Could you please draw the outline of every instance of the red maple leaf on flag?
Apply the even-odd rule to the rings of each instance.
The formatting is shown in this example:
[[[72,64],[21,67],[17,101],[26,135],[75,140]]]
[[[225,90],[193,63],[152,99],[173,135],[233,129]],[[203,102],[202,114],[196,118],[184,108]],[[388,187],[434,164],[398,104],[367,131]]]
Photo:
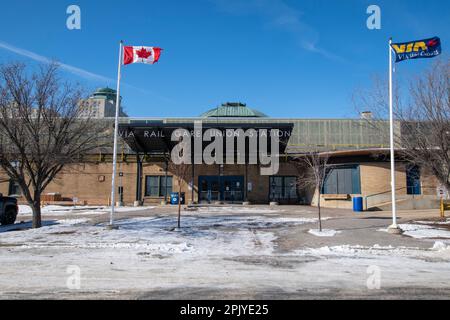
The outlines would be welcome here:
[[[437,45],[438,43],[439,42],[435,39],[431,39],[428,43],[429,48],[430,47],[433,47]]]
[[[151,51],[147,51],[143,46],[141,49],[136,51],[137,56],[140,58],[144,59],[148,59],[151,55],[152,54]]]

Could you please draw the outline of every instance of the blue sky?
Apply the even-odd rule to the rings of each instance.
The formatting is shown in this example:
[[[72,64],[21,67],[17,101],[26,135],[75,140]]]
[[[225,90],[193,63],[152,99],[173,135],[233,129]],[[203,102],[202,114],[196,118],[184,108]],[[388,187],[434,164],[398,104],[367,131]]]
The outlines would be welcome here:
[[[164,48],[160,63],[151,66],[139,64],[127,66],[123,69],[122,95],[127,112],[135,117],[155,117],[196,116],[226,101],[241,101],[273,117],[328,118],[357,117],[356,110],[351,101],[352,93],[359,88],[369,86],[374,75],[385,75],[387,71],[387,41],[390,36],[399,42],[435,36],[441,36],[444,53],[449,43],[450,2],[446,0],[405,0],[377,1],[351,0],[224,0],[158,1],[74,0],[8,1],[2,0],[2,17],[0,24],[0,63],[25,60],[34,64],[43,57],[55,59],[64,64],[63,76],[81,83],[91,90],[103,86],[116,87],[118,42],[122,38],[127,45],[152,45]],[[406,79],[431,64],[432,60],[424,59],[400,63],[396,73]],[[82,30],[69,31],[66,27],[66,9],[71,3],[81,7]],[[368,30],[366,9],[371,4],[380,5],[382,13],[382,30]]]

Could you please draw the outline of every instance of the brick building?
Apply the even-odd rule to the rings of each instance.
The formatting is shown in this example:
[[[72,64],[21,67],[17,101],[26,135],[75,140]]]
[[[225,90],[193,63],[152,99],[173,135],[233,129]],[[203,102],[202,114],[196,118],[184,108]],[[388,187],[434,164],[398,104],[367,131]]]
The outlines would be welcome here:
[[[325,207],[351,208],[353,196],[363,196],[366,209],[390,209],[390,176],[388,140],[387,136],[374,129],[367,120],[367,113],[360,119],[285,119],[271,118],[240,103],[226,103],[195,118],[144,119],[122,118],[120,126],[121,136],[117,178],[119,197],[127,205],[135,203],[158,204],[168,200],[171,191],[179,191],[175,172],[171,170],[166,159],[172,147],[170,137],[175,128],[193,129],[196,123],[201,122],[204,129],[213,128],[223,131],[227,129],[277,129],[283,133],[280,142],[279,171],[273,175],[261,175],[261,164],[212,164],[198,164],[190,167],[189,172],[181,184],[187,203],[209,202],[241,203],[246,202],[257,204],[276,202],[283,204],[316,204],[319,196],[311,191],[299,188],[297,184],[300,169],[292,160],[309,150],[319,150],[330,154],[330,170],[320,200]],[[112,164],[111,152],[92,155],[83,162],[66,168],[46,190],[47,194],[60,194],[61,200],[74,201],[90,204],[108,204],[110,195]],[[396,171],[399,208],[424,208],[437,206],[436,179],[421,169],[410,165],[398,157]],[[16,194],[21,192],[14,183],[0,173],[0,194]],[[389,123],[385,123],[387,133]],[[397,122],[395,130],[400,130]]]

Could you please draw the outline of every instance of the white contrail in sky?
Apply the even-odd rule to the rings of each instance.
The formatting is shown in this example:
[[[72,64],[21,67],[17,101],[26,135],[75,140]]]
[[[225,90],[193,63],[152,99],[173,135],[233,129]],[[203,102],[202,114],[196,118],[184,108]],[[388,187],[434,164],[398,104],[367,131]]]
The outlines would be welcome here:
[[[114,83],[115,80],[104,76],[93,73],[83,69],[59,62],[57,62],[60,67],[68,72],[76,75],[90,80],[94,80],[103,82]],[[27,50],[20,48],[14,46],[4,42],[0,41],[0,48],[1,48],[14,53],[31,59],[39,62],[46,63],[50,63],[55,61],[48,58]]]
[[[248,0],[244,1],[238,0],[209,0],[217,6],[221,10],[229,14],[239,15],[243,14],[250,15],[256,15],[261,17],[265,20],[267,25],[291,34],[300,47],[308,51],[334,61],[346,63],[346,60],[330,51],[320,47],[319,42],[320,34],[314,27],[306,23],[303,18],[306,14],[297,10],[297,9],[281,0]]]
[[[112,83],[116,83],[116,80],[114,79],[97,74],[91,72],[71,65],[66,64],[56,61],[61,69],[78,76],[86,79],[100,82],[109,84]],[[26,57],[35,61],[45,63],[51,63],[55,61],[49,58],[21,48],[16,47],[7,43],[0,41],[0,49],[4,49],[24,57]],[[167,102],[171,102],[171,99],[154,93],[154,92],[144,89],[136,87],[132,85],[122,82],[122,85],[133,89],[138,91],[143,94],[149,94],[160,100]]]

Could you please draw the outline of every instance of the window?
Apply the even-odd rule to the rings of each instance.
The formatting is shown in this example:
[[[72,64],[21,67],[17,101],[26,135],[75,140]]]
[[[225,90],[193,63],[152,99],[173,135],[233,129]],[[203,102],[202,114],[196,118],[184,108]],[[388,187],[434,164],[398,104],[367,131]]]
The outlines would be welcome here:
[[[407,194],[410,195],[421,195],[421,175],[420,168],[414,165],[410,165],[406,167],[406,172]]]
[[[16,182],[11,180],[9,184],[9,195],[12,196],[20,196],[21,194],[21,192],[19,184]]]
[[[360,174],[359,165],[355,165],[353,166],[341,166],[328,169],[327,175],[325,179],[323,190],[323,194],[361,194],[360,179]]]
[[[164,176],[146,176],[146,181],[145,196],[152,197],[164,197],[166,194],[166,189],[167,191],[167,195],[169,195],[172,191],[172,176],[167,176],[167,189],[166,186],[166,177]]]
[[[165,176],[161,176],[160,179],[160,196],[163,196],[163,198],[166,194],[166,181]],[[172,191],[172,177],[167,176],[167,196],[169,196]]]
[[[270,179],[270,199],[273,200],[293,199],[297,199],[297,188],[296,177],[290,176],[271,176]]]

